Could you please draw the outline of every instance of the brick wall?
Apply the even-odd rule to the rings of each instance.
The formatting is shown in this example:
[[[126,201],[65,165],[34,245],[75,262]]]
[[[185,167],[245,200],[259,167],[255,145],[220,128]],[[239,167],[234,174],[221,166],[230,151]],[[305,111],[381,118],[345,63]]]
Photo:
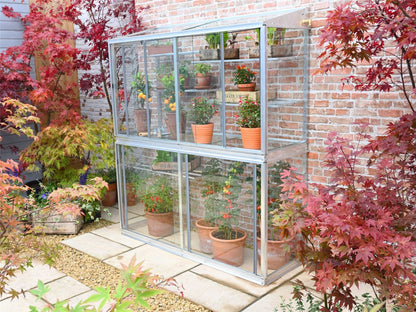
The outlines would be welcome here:
[[[320,26],[324,25],[327,11],[332,9],[342,1],[328,0],[321,1],[303,0],[279,0],[275,1],[243,0],[143,0],[136,3],[140,5],[149,5],[149,10],[145,11],[143,17],[144,27],[163,26],[194,22],[198,19],[202,20],[261,12],[299,7],[308,7],[311,14],[310,70],[309,136],[309,175],[310,181],[327,183],[327,175],[322,165],[324,143],[329,132],[335,131],[347,136],[354,138],[354,132],[358,127],[355,123],[360,121],[369,122],[371,132],[375,134],[381,134],[385,129],[386,124],[401,115],[407,109],[396,93],[382,94],[378,92],[368,92],[362,93],[353,91],[350,86],[343,87],[340,80],[348,75],[348,71],[344,70],[335,71],[329,75],[313,75],[319,65],[317,58],[321,51],[317,44]],[[356,69],[357,73],[361,69]]]

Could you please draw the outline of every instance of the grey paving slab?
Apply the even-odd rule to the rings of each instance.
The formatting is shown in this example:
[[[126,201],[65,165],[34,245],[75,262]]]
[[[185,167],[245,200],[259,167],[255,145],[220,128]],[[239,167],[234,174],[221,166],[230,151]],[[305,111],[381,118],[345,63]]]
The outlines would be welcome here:
[[[49,266],[39,261],[35,260],[33,262],[33,266],[22,272],[17,272],[16,276],[11,278],[6,289],[25,290],[31,289],[36,287],[39,279],[46,283],[65,276],[66,275]]]
[[[118,223],[120,222],[120,216],[118,207],[105,207],[102,209],[108,210],[108,214],[106,211],[102,211],[101,215],[102,219],[103,219],[107,220],[111,222]]]
[[[134,255],[136,255],[137,262],[143,262],[144,269],[150,269],[152,273],[160,275],[165,278],[169,278],[195,267],[198,263],[181,257],[150,245],[144,245],[104,261],[104,262],[120,269],[121,267],[120,263],[128,264]]]
[[[123,245],[92,233],[88,233],[66,240],[62,241],[62,243],[68,246],[78,250],[94,257],[98,259],[103,260],[114,256],[124,252],[130,249],[130,247]]]
[[[119,223],[113,225],[105,227],[92,231],[91,233],[98,235],[113,241],[129,247],[134,248],[143,245],[144,243],[137,240],[121,234],[121,228]]]
[[[192,272],[188,271],[175,277],[175,280],[184,287],[184,297],[215,312],[235,312],[240,311],[245,307],[256,300],[256,297],[227,286],[222,284],[200,276]],[[170,288],[168,289],[178,294],[176,289]]]
[[[289,300],[292,296],[293,284],[288,282],[282,285],[267,295],[262,297],[247,307],[241,310],[243,312],[274,312],[275,308],[279,308],[281,303],[285,300]],[[277,310],[280,311],[282,310]]]
[[[26,312],[30,311],[30,306],[34,306],[38,308],[39,310],[44,307],[45,307],[46,303],[46,302],[37,299],[36,297],[29,293],[26,293],[24,297],[21,295],[18,299],[14,299],[12,300],[9,298],[0,301],[0,311],[5,312]]]
[[[262,286],[245,280],[227,273],[218,270],[205,265],[199,265],[190,271],[202,277],[210,279],[218,282],[227,286],[235,289],[249,294],[256,297],[259,297],[270,291],[277,286],[273,284],[266,286]]]
[[[58,301],[62,301],[86,292],[90,290],[90,288],[71,277],[67,276],[58,279],[46,284],[50,287],[50,290],[44,297],[45,300],[51,303],[54,303]]]

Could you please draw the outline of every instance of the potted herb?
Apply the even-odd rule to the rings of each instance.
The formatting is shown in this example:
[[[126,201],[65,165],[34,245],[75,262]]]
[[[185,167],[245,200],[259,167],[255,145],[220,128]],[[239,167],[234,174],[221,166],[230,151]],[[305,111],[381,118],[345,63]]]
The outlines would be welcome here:
[[[173,212],[173,206],[176,202],[177,198],[177,191],[171,185],[172,181],[163,176],[157,176],[147,182],[144,187],[140,197],[142,202],[144,203],[146,216],[148,225],[148,231],[151,236],[162,237],[170,235],[174,233]]]
[[[215,60],[219,59],[220,54],[219,49],[221,45],[221,37],[220,33],[209,33],[211,34],[206,34],[205,39],[208,45],[205,49],[201,49],[199,52],[200,56],[200,60]],[[223,41],[224,47],[226,47],[228,38],[228,33],[224,32],[223,33]]]
[[[197,85],[194,87],[197,89],[206,89],[210,88],[211,80],[211,75],[210,73],[211,69],[211,65],[210,65],[203,63],[198,63],[194,65],[194,71],[196,79]]]
[[[238,114],[236,114],[236,123],[240,126],[240,130],[242,138],[243,146],[244,148],[253,149],[261,149],[261,130],[260,126],[261,120],[260,107],[260,103],[247,97],[239,100],[238,110]]]
[[[270,38],[271,54],[272,57],[283,57],[292,55],[292,50],[293,48],[291,44],[286,44],[285,42],[286,28],[268,28],[273,30],[273,32],[270,36]]]
[[[256,87],[256,74],[258,73],[251,70],[244,65],[237,65],[236,69],[233,73],[233,79],[234,85],[236,85],[239,91],[254,91]]]
[[[175,77],[173,72],[170,74],[164,76],[161,80],[164,88],[163,93],[165,108],[166,113],[167,111],[167,118],[166,123],[171,135],[171,139],[175,140],[177,139],[176,116],[177,107],[175,97],[176,99],[175,92]],[[185,133],[186,119],[185,112],[180,109],[180,133]],[[185,79],[184,77],[180,77],[180,93],[184,92],[184,83]]]
[[[152,100],[151,95],[151,90],[152,88],[150,82],[145,80],[145,74],[139,71],[132,82],[132,87],[136,90],[137,94],[137,98],[136,105],[134,112],[136,124],[137,132],[139,133],[148,131],[147,126],[147,111],[146,107],[148,102],[149,104]],[[148,113],[151,114],[150,108]]]
[[[212,142],[213,131],[214,125],[210,120],[217,111],[218,107],[218,103],[215,99],[211,99],[203,97],[197,96],[192,99],[190,109],[188,113],[188,119],[192,122],[191,126],[195,143],[208,144]]]
[[[229,35],[228,38],[226,42],[228,47],[226,49],[224,45],[224,59],[239,59],[239,48],[235,47],[236,43],[237,45],[237,40],[236,40],[238,33],[232,33],[230,37]]]
[[[220,191],[214,194],[213,200],[216,207],[220,213],[218,214],[215,222],[219,228],[210,232],[210,237],[212,244],[213,255],[214,259],[236,266],[240,266],[244,261],[244,247],[247,234],[244,230],[238,228],[238,220],[240,213],[237,203],[243,182],[241,176],[244,170],[243,164],[239,162],[234,162],[229,165],[223,180]]]

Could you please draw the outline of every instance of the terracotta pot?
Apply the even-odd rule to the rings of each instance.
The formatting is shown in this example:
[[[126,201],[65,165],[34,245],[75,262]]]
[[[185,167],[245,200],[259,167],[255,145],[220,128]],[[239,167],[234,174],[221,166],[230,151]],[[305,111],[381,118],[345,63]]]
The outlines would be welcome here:
[[[253,83],[243,84],[237,84],[238,91],[255,91],[256,86],[256,82],[251,82]]]
[[[215,259],[231,265],[238,266],[242,265],[244,261],[244,249],[245,241],[247,237],[247,233],[242,230],[238,230],[241,236],[240,238],[228,240],[217,238],[221,233],[221,231],[215,230],[210,232],[210,237],[212,242],[213,254],[213,258]]]
[[[177,138],[176,116],[176,113],[167,113],[167,118],[166,123],[169,130],[170,131],[171,139],[176,140]],[[181,112],[180,115],[180,133],[185,133],[186,121],[186,117],[184,112]]]
[[[284,265],[288,262],[290,258],[290,254],[284,250],[284,245],[288,244],[293,238],[286,240],[267,240],[267,249],[268,269],[276,270]],[[257,239],[257,259],[261,264],[261,239],[258,234]]]
[[[102,200],[102,205],[108,207],[114,206],[116,202],[117,192],[117,183],[115,182],[113,183],[109,183],[108,185],[108,189],[105,194]]]
[[[126,183],[126,188],[127,204],[128,206],[132,206],[138,204],[139,200],[137,194],[135,185],[132,183]]]
[[[164,237],[173,234],[174,230],[173,216],[173,212],[161,213],[153,213],[146,211],[145,213],[147,220],[148,227],[148,231],[151,236],[160,237]]]
[[[214,124],[213,123],[209,123],[209,124],[200,125],[196,124],[191,124],[192,132],[193,132],[194,142],[198,144],[208,144],[212,143],[212,139],[213,133]]]
[[[251,149],[260,149],[261,147],[261,128],[245,128],[241,127],[240,130],[242,138],[243,146],[244,148]]]
[[[195,75],[197,84],[195,87],[197,89],[206,89],[210,88],[211,81],[211,77],[208,73],[205,77],[203,74],[198,73]]]
[[[136,127],[138,133],[145,132],[147,132],[147,110],[145,109],[135,109],[134,112],[135,117]],[[150,113],[151,115],[151,111],[150,109]]]
[[[209,234],[214,230],[218,230],[218,226],[210,226],[209,223],[202,219],[196,221],[196,225],[199,237],[200,246],[200,250],[204,253],[211,254],[212,252],[212,244],[211,239]]]

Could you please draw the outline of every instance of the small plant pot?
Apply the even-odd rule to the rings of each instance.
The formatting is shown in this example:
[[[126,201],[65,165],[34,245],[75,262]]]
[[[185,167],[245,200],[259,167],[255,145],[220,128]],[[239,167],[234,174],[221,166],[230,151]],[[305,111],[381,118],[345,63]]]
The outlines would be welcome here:
[[[240,52],[239,48],[227,48],[229,49],[224,49],[224,59],[239,59],[239,52]]]
[[[243,84],[237,84],[238,91],[255,91],[256,86],[256,82],[251,82],[253,83]]]
[[[199,238],[200,246],[200,250],[204,253],[208,254],[212,254],[212,244],[211,239],[209,234],[214,230],[216,230],[219,228],[216,226],[210,226],[209,223],[202,219],[201,220],[197,220],[195,225],[196,225]]]
[[[146,132],[148,131],[147,126],[147,110],[145,109],[138,109],[134,110],[135,119],[137,132],[140,133]],[[149,110],[150,112],[151,115],[151,110]]]
[[[146,211],[145,215],[147,219],[148,231],[151,236],[160,237],[164,237],[173,234],[174,230],[173,216],[173,212],[161,213],[153,213]]]
[[[197,124],[191,124],[192,132],[193,132],[194,142],[198,144],[211,144],[212,142],[214,124],[212,122],[208,124],[201,125]]]
[[[218,49],[202,49],[199,51],[200,59],[201,60],[218,60],[220,55],[220,50]]]
[[[243,147],[249,149],[257,149],[257,150],[261,149],[261,128],[245,128],[241,127],[240,130],[242,138]]]
[[[114,206],[116,202],[117,192],[117,183],[109,183],[108,185],[108,189],[105,194],[102,200],[102,205],[106,207],[110,207]]]
[[[137,194],[135,185],[132,183],[126,183],[126,189],[127,205],[129,206],[133,206],[137,204],[138,204],[139,200]]]
[[[215,230],[210,232],[210,237],[212,242],[213,254],[213,258],[215,259],[231,265],[238,266],[242,265],[244,261],[244,249],[245,241],[247,237],[247,233],[245,231],[241,230],[236,231],[238,238],[229,240],[222,239],[223,233],[222,231]]]
[[[267,249],[268,269],[274,270],[278,269],[283,266],[288,262],[290,258],[290,254],[284,250],[284,246],[289,243],[293,240],[293,238],[285,240],[267,240]],[[257,258],[260,264],[261,262],[261,249],[260,245],[262,240],[258,234],[257,238]]]
[[[195,75],[197,84],[195,87],[197,89],[208,89],[210,88],[211,80],[211,75],[208,74],[204,76],[204,75],[199,73]]]
[[[167,118],[166,123],[169,130],[170,131],[171,139],[176,140],[177,138],[177,134],[176,117],[176,113],[167,113]],[[184,112],[181,112],[180,115],[180,133],[185,133],[186,120],[186,116]]]

